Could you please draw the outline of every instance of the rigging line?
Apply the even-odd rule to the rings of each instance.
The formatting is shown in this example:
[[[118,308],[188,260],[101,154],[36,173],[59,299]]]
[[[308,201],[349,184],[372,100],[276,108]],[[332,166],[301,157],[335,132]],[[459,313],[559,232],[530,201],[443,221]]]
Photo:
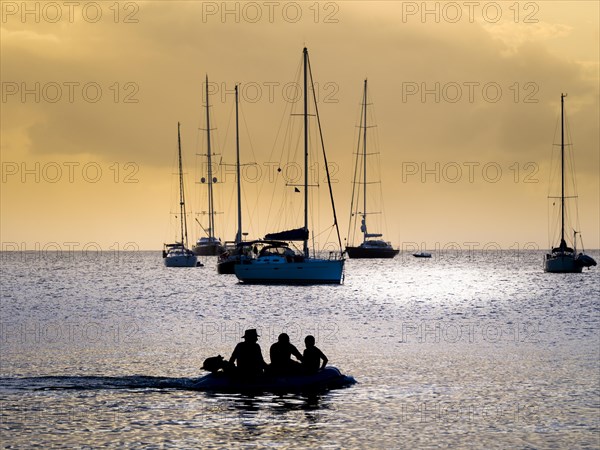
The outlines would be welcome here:
[[[331,184],[331,181],[325,149],[319,114],[318,113],[318,107],[316,99],[316,95],[314,89],[314,82],[312,74],[312,70],[310,62],[310,58],[307,56],[308,66],[313,93],[313,97],[319,132],[322,148],[324,160],[324,163],[326,171],[331,202],[332,208],[333,209],[334,223],[336,227],[337,235],[340,251],[340,256],[342,256],[344,251],[342,245],[337,218],[337,217]]]
[[[236,202],[231,199],[235,196],[235,189],[228,189],[228,193],[225,190],[226,179],[222,168],[228,166],[228,164],[223,162],[223,156],[221,156],[218,165],[218,172],[219,174],[218,179],[222,185],[221,189],[219,191],[222,202],[221,204],[221,208],[224,212],[224,217],[230,217],[231,210]],[[234,120],[235,106],[235,102],[230,109],[227,122],[226,123],[225,134],[222,146],[223,150],[222,154],[226,153],[228,147],[227,145],[230,135],[231,124]],[[229,226],[230,221],[223,220],[223,223],[221,228],[224,236],[229,235]],[[228,194],[228,201],[224,200]]]
[[[234,111],[235,103],[232,108],[230,110],[226,126],[224,139],[222,145],[222,149],[223,149],[222,153],[224,154],[227,147],[227,142],[229,138],[229,134],[232,122],[234,120],[233,118],[235,110]]]
[[[281,185],[281,189],[276,188],[281,184],[285,184],[286,178],[286,172],[280,171],[283,165],[285,169],[298,159],[298,153],[303,146],[302,122],[291,119],[297,109],[302,104],[299,101],[287,102],[282,120],[287,118],[285,130],[281,143],[281,150],[278,163],[278,170],[276,174],[276,182],[272,194],[271,202],[274,202],[276,193],[283,193],[283,200],[280,204],[279,214],[277,216],[277,228],[288,226],[292,223],[295,228],[297,222],[296,212],[292,206],[294,198],[293,193]],[[301,77],[303,69],[303,55],[296,70],[295,82],[296,86],[301,86]],[[271,217],[270,213],[267,217]]]
[[[244,124],[244,128],[246,131],[246,136],[248,140],[248,144],[250,148],[251,157],[251,161],[254,161],[254,164],[258,166],[257,173],[261,173],[260,171],[260,167],[257,162],[256,154],[254,150],[254,146],[252,143],[252,139],[250,135],[250,131],[246,117],[245,109],[243,106],[243,102],[239,102],[239,111],[242,117],[242,120]],[[247,201],[244,202],[247,212],[251,228],[254,221],[256,216],[259,223],[256,228],[260,228],[260,214],[255,214],[258,208],[258,200],[261,195],[257,195],[254,200],[254,211],[251,210],[249,204],[251,204]],[[242,192],[245,200],[247,200],[246,192],[247,188],[242,185]],[[257,186],[260,192],[260,182],[252,184],[256,184],[255,191]]]
[[[199,206],[204,199],[199,181],[203,174],[202,171],[202,164],[198,162],[201,161],[200,156],[204,151],[204,146],[206,142],[202,134],[202,124],[203,118],[201,114],[198,120],[196,130],[195,156],[194,161],[193,196],[192,200],[195,209]],[[191,212],[195,215],[200,214],[196,212]],[[201,85],[201,93],[202,91],[202,83]]]
[[[288,116],[287,112],[289,107],[291,110],[291,103],[286,101],[284,111],[279,122],[274,142],[269,155],[269,163],[273,158],[274,154],[279,144],[285,118]],[[263,190],[265,189],[268,181],[271,177],[270,172],[269,175],[263,179],[258,190],[258,194],[256,198],[255,208],[252,214],[254,216],[258,216],[259,202],[262,197]],[[267,213],[267,225],[269,225],[269,217],[271,217],[271,212],[273,205],[277,181],[276,178],[273,183],[273,188],[268,210]],[[297,74],[299,74],[302,63],[301,61],[297,69]],[[285,142],[287,132],[286,128],[286,134],[284,134],[283,141]],[[281,165],[281,156],[280,154],[278,164]],[[288,128],[289,124],[287,124]]]
[[[356,225],[358,216],[354,210],[355,195],[356,193],[356,202],[358,205],[358,192],[356,189],[356,185],[359,184],[355,181],[358,172],[360,153],[361,138],[361,134],[359,130],[358,134],[356,155],[352,186],[352,192],[350,212],[350,217],[347,236],[348,236],[347,244],[349,243],[354,244],[354,241],[356,233]],[[363,122],[364,109],[361,104],[360,111],[360,116],[359,123]],[[350,234],[352,231],[352,240],[350,240]],[[364,102],[364,92],[363,94],[363,104]]]
[[[182,240],[182,244],[187,248],[188,243],[187,224],[187,213],[185,205],[185,187],[183,175],[183,159],[181,146],[180,128],[180,124],[178,121],[178,144],[179,166],[180,190],[180,208],[182,217],[181,218],[182,234],[181,238]]]
[[[374,147],[375,151],[371,154],[375,154],[375,163],[371,172],[375,170],[379,180],[374,182],[379,184],[379,200],[382,217],[379,223],[380,227],[385,233],[387,235],[389,230],[388,229],[385,213],[385,199],[383,193],[383,175],[382,170],[379,132],[378,131],[376,113],[376,109],[374,105],[376,102],[372,100],[371,102],[373,105],[369,110],[372,127],[375,128],[371,133],[371,139],[374,143]],[[371,99],[373,99],[373,94],[371,90]]]
[[[176,167],[178,166],[178,152],[172,152],[171,166],[170,188],[169,207],[169,219],[167,233],[170,236],[173,229],[177,230],[176,225],[174,228],[173,217],[177,218],[177,212],[173,210],[173,205],[180,202],[175,200],[178,198],[179,185],[176,186],[172,179],[177,173]],[[168,241],[177,242],[177,231],[175,231],[175,235],[173,239],[169,236]],[[177,146],[174,147],[177,149]]]
[[[253,163],[258,166],[257,159],[255,154],[249,129],[246,119],[245,113],[244,111],[243,102],[239,102],[238,107],[239,105],[239,111],[241,115],[249,145],[251,154],[251,160],[255,162]],[[245,203],[247,210],[248,218],[251,222],[252,225],[252,217],[250,214],[250,210],[248,206],[249,203]],[[245,184],[243,184],[241,189],[243,193],[245,200],[246,198],[246,189],[244,188]],[[260,219],[260,215],[257,215],[259,221]],[[258,169],[260,171],[260,165]],[[258,195],[256,198],[259,199]]]
[[[565,109],[565,126],[567,138],[570,147],[569,150],[569,155],[571,176],[571,180],[573,188],[573,193],[576,198],[575,202],[575,222],[578,229],[581,229],[580,219],[579,212],[577,196],[578,191],[576,175],[574,174],[576,173],[575,168],[576,168],[575,161],[575,148],[573,142],[569,117]]]
[[[548,220],[547,229],[547,239],[550,240],[551,233],[551,229],[550,220]],[[551,202],[547,201],[547,216],[549,219],[550,215],[550,203]],[[551,249],[551,242],[550,241],[549,245]]]
[[[551,151],[549,179],[548,182],[548,188],[547,195],[550,196],[553,187],[553,183],[552,181],[556,175],[553,173],[559,169],[559,164],[555,165],[555,159],[556,159],[553,155],[555,150],[554,148],[558,131],[558,128],[560,120],[560,114],[556,120],[555,125],[555,129],[552,141]]]

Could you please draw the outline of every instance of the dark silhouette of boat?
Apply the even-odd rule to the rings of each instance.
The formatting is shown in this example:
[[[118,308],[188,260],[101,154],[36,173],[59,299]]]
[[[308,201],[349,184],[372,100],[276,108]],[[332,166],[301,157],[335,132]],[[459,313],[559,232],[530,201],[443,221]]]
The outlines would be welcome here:
[[[367,210],[367,187],[370,183],[367,177],[367,156],[376,154],[367,152],[367,129],[374,127],[367,124],[367,81],[365,78],[364,82],[363,105],[361,112],[361,121],[360,126],[362,133],[359,133],[358,148],[362,147],[362,152],[357,150],[354,176],[350,222],[348,236],[348,242],[354,241],[354,233],[358,226],[358,220],[360,217],[360,231],[363,236],[363,241],[358,245],[351,245],[346,247],[346,252],[350,258],[393,258],[399,253],[399,249],[393,249],[391,243],[377,238],[382,238],[382,233],[369,233],[367,226],[367,219],[369,215],[376,214],[381,214],[381,212],[375,212]],[[357,185],[362,185],[362,189],[357,189]],[[362,195],[362,202],[358,201]],[[362,211],[358,210],[362,207]]]
[[[419,258],[431,258],[431,253],[425,252],[421,252],[419,253],[413,253],[413,256]]]
[[[318,110],[313,78],[308,55],[308,50],[304,47],[303,52],[303,134],[304,150],[303,154],[304,164],[303,182],[304,212],[304,226],[295,229],[266,234],[264,239],[287,242],[302,242],[302,252],[295,253],[288,245],[273,246],[269,251],[255,258],[242,256],[240,263],[234,265],[235,274],[240,281],[247,284],[340,284],[343,280],[343,272],[345,261],[341,247],[341,241],[335,208],[321,125]],[[339,252],[330,252],[328,258],[316,256],[314,249],[311,256],[309,249],[309,200],[308,189],[313,186],[309,184],[309,135],[309,115],[309,100],[314,109],[318,131],[316,135],[320,142],[329,191],[334,228],[338,237]],[[299,188],[294,185],[295,192],[301,192]],[[313,95],[309,97],[309,87]]]
[[[200,378],[192,385],[193,389],[207,391],[237,393],[258,393],[262,392],[281,393],[312,393],[348,387],[356,383],[355,378],[342,374],[336,367],[329,366],[312,375],[298,375],[280,376],[266,375],[250,378],[244,378],[222,372],[211,373]]]
[[[206,125],[207,147],[207,177],[200,179],[202,183],[207,183],[208,191],[208,215],[209,223],[208,228],[204,228],[197,218],[197,222],[207,235],[199,238],[193,248],[193,252],[197,255],[202,256],[215,256],[223,253],[223,247],[220,238],[215,236],[215,217],[213,191],[213,184],[217,182],[217,178],[213,177],[212,170],[211,136],[209,105],[208,75],[206,78]]]
[[[578,232],[574,230],[573,247],[570,247],[565,240],[565,198],[572,198],[565,195],[565,129],[564,106],[564,99],[567,94],[561,94],[561,142],[560,146],[561,150],[561,196],[556,198],[560,199],[561,222],[560,235],[560,242],[558,247],[552,248],[551,253],[546,254],[544,265],[545,272],[556,273],[581,273],[584,267],[596,266],[596,261],[591,257],[582,252],[577,255],[576,245]]]
[[[187,215],[185,205],[185,200],[183,174],[183,168],[180,131],[180,125],[178,122],[178,164],[179,186],[180,199],[179,203],[180,209],[180,213],[181,241],[170,244],[164,244],[162,256],[166,267],[190,267],[203,266],[197,262],[197,257],[187,246],[188,237],[187,232]]]
[[[238,87],[236,84],[235,89],[235,94],[236,140],[236,166],[237,188],[237,231],[234,241],[226,241],[218,258],[217,267],[218,274],[235,274],[235,265],[240,263],[241,256],[246,253],[249,247],[256,243],[247,243],[243,241],[243,237],[248,233],[243,233],[242,228],[241,184],[240,161],[239,130],[239,110]]]
[[[374,240],[370,239],[365,241],[358,246],[352,247],[346,247],[346,252],[350,258],[394,258],[399,252],[399,250],[392,247],[390,243],[380,240]]]

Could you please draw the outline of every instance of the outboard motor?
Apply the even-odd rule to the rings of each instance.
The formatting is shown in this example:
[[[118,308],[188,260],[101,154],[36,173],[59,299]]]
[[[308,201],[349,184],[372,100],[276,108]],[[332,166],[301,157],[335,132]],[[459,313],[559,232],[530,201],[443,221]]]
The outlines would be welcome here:
[[[579,253],[576,259],[577,264],[582,267],[587,267],[589,268],[597,265],[596,261],[590,256],[582,253]]]

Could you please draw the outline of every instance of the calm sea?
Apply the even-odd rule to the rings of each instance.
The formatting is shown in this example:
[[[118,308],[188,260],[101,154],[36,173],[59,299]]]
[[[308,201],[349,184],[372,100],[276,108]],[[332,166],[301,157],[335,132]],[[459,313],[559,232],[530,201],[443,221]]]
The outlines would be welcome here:
[[[345,284],[338,286],[244,286],[234,276],[216,275],[215,258],[204,258],[204,268],[166,269],[158,252],[87,254],[1,253],[2,272],[0,392],[0,441],[3,448],[103,447],[172,448],[274,447],[289,448],[425,448],[444,447],[507,448],[600,448],[600,281],[598,268],[579,274],[545,274],[542,269],[542,252],[465,252],[434,254],[431,259],[418,259],[402,253],[393,260],[347,260]],[[209,394],[188,389],[206,357],[220,354],[228,357],[246,328],[258,328],[264,355],[279,333],[286,331],[301,350],[306,334],[313,334],[332,365],[355,377],[359,384],[315,397],[270,395],[250,396]],[[588,253],[600,261],[597,250]]]

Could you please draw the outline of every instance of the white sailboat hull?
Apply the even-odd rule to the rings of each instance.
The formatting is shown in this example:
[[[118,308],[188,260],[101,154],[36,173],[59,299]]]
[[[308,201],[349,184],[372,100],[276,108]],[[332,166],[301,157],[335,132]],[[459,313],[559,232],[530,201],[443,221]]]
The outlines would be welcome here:
[[[264,260],[258,259],[245,261],[235,266],[235,274],[240,281],[251,284],[340,284],[343,276],[344,260],[342,259],[327,260],[323,259],[306,259],[300,262],[288,262],[281,258],[269,258]]]
[[[576,258],[574,254],[555,254],[551,255],[547,255],[545,260],[544,267],[545,272],[556,273],[581,273],[583,268],[581,264],[580,265]]]
[[[166,267],[197,267],[197,259],[196,255],[167,255],[164,259],[164,263]]]

